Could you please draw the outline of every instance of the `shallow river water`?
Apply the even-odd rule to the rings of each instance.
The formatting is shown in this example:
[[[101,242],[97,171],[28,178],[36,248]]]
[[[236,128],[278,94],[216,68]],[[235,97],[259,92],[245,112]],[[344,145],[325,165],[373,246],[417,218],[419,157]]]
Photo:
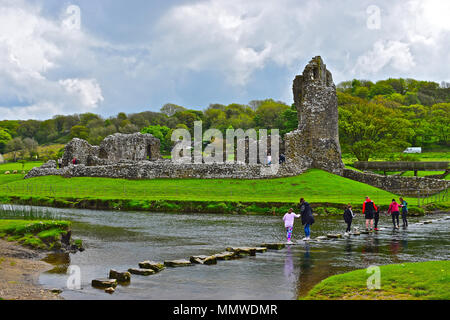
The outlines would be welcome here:
[[[251,299],[295,299],[304,294],[316,284],[328,276],[374,265],[433,260],[450,260],[450,220],[446,220],[447,214],[418,218],[410,217],[410,227],[393,232],[389,218],[382,216],[381,221],[382,231],[375,234],[357,236],[336,240],[302,242],[303,229],[298,219],[294,228],[294,240],[299,243],[279,251],[270,251],[256,256],[227,261],[218,261],[218,265],[206,266],[198,265],[190,267],[167,269],[155,275],[147,277],[133,275],[130,286],[117,286],[116,294],[108,295],[104,291],[92,288],[90,284],[92,279],[106,277],[111,268],[121,271],[138,267],[138,262],[146,260],[161,261],[173,259],[188,259],[192,255],[209,255],[221,252],[228,246],[256,246],[266,242],[285,242],[285,234],[281,217],[192,214],[180,214],[51,209],[63,217],[73,221],[73,237],[83,239],[87,251],[68,255],[51,255],[45,260],[55,265],[54,269],[41,275],[39,280],[46,288],[63,288],[62,297],[66,299],[202,299]],[[345,231],[345,225],[341,217],[318,217],[312,228],[312,237]],[[68,276],[66,272],[69,265],[80,266],[82,285],[81,290],[69,290],[66,286]],[[363,227],[363,217],[356,217],[354,226]],[[435,220],[432,224],[418,225],[417,222],[431,219]]]

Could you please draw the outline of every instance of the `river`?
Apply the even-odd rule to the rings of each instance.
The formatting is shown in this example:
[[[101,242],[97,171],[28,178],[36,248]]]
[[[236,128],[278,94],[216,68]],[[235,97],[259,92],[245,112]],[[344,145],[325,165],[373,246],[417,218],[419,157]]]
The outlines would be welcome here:
[[[61,296],[65,299],[183,299],[192,300],[225,299],[276,300],[295,299],[305,294],[316,284],[328,276],[374,265],[434,260],[450,260],[450,220],[446,220],[447,214],[440,214],[421,218],[409,217],[410,226],[406,229],[392,230],[390,218],[382,216],[380,224],[385,229],[377,233],[335,240],[302,242],[279,251],[271,251],[236,260],[222,261],[210,266],[197,265],[183,268],[168,268],[157,274],[148,277],[132,275],[132,280],[129,286],[118,286],[114,294],[110,295],[101,290],[91,288],[91,279],[107,277],[111,268],[121,271],[138,267],[138,262],[146,260],[161,261],[173,259],[188,259],[192,255],[209,255],[221,252],[228,246],[255,246],[265,242],[285,242],[285,234],[281,217],[267,216],[248,216],[205,214],[180,214],[53,209],[63,218],[73,221],[73,237],[83,239],[87,251],[68,255],[51,255],[45,260],[55,265],[54,269],[41,275],[39,281],[46,288],[63,288]],[[341,217],[317,217],[312,229],[312,237],[345,231],[345,224]],[[68,265],[80,266],[82,285],[81,290],[70,290],[65,287],[68,277],[66,273]],[[294,229],[294,241],[300,240],[303,236],[301,224],[298,219]],[[353,225],[363,228],[363,217],[357,217]],[[416,222],[434,219],[432,224],[421,225]]]

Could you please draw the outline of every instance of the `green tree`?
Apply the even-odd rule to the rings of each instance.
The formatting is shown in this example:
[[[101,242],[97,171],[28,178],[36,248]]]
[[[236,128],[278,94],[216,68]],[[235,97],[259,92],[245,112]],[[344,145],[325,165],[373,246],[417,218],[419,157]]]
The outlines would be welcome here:
[[[77,138],[87,140],[89,136],[89,130],[87,127],[80,125],[76,125],[78,126],[73,126],[70,131],[70,135],[72,139],[75,138]]]
[[[12,138],[10,134],[7,129],[0,128],[0,153],[4,153],[5,148],[7,144]]]
[[[159,139],[161,144],[161,152],[165,154],[169,154],[171,150],[171,134],[169,137],[168,133],[172,130],[171,129],[165,126],[155,125],[157,126],[149,126],[141,130],[141,133],[146,134],[152,134],[154,137]]]
[[[343,106],[339,108],[340,121],[339,122],[340,140],[344,150],[351,152],[359,161],[366,161],[374,155],[382,153],[385,154],[390,152],[397,151],[409,146],[408,137],[415,134],[412,128],[412,123],[408,120],[403,118],[400,112],[383,106],[371,103],[363,103],[363,104]]]
[[[17,153],[23,150],[24,146],[22,139],[19,137],[17,137],[7,142],[6,149],[7,152],[11,152],[13,153],[14,161],[15,163],[17,160]]]

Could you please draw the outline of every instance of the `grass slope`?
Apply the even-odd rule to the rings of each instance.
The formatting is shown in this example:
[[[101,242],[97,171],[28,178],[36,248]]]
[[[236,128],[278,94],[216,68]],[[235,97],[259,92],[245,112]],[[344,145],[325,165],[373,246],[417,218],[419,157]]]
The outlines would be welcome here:
[[[358,270],[344,274],[332,276],[324,280],[317,285],[302,299],[307,300],[320,300],[324,299],[343,300],[357,300],[361,299],[380,300],[450,300],[450,261],[428,261],[430,262],[412,263],[407,263],[395,265],[386,265],[380,267],[381,275],[381,290],[371,290],[367,289],[367,280],[370,274],[367,274],[366,269]]]
[[[331,203],[362,203],[367,194],[377,203],[389,204],[394,195],[390,193],[374,187],[319,170],[311,170],[301,175],[294,177],[265,180],[207,179],[167,179],[145,180],[133,180],[98,178],[73,178],[69,179],[57,176],[42,177],[25,180],[18,180],[3,184],[0,183],[0,196],[38,196],[58,198],[95,199],[177,200],[184,201],[218,201],[295,203],[303,196],[308,202]],[[0,181],[5,178],[0,176]]]
[[[35,249],[42,249],[47,250],[61,247],[59,241],[62,234],[66,234],[70,227],[71,223],[67,221],[40,221],[18,220],[0,220],[0,238],[5,238],[9,241],[16,241],[23,245],[31,247]]]

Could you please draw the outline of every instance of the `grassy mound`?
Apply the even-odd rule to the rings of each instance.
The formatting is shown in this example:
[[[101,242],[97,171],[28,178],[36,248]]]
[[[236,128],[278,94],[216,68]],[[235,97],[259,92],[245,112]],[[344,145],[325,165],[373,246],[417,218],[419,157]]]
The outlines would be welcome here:
[[[340,300],[435,300],[450,300],[450,261],[428,261],[430,262],[412,263],[407,263],[395,265],[386,265],[380,267],[381,274],[381,289],[377,290],[369,290],[367,287],[367,280],[370,275],[366,271],[366,269],[358,270],[344,274],[332,276],[324,280],[317,285],[302,299],[307,300],[321,300],[325,299]]]
[[[0,196],[40,196],[57,198],[96,199],[174,200],[185,201],[223,201],[246,202],[267,202],[296,203],[302,196],[310,202],[331,203],[362,203],[367,194],[377,203],[389,203],[395,195],[374,187],[319,170],[310,170],[303,174],[295,177],[261,180],[213,179],[173,179],[133,180],[98,178],[73,178],[69,179],[57,176],[52,176],[13,181],[0,186]]]
[[[23,245],[36,249],[49,250],[58,249],[62,246],[60,241],[62,236],[67,234],[70,228],[71,223],[67,221],[40,221],[18,220],[0,220],[0,238],[4,238],[10,241],[16,241]]]

